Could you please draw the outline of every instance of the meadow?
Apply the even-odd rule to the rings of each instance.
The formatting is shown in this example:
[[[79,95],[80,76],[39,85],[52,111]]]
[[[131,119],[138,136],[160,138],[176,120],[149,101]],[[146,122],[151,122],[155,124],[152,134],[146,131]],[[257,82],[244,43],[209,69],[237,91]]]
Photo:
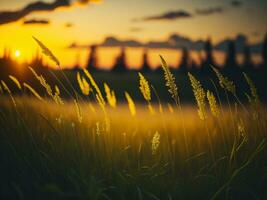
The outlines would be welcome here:
[[[76,81],[83,96],[75,89],[63,71],[64,82],[61,87],[49,84],[42,75],[30,68],[33,75],[46,92],[46,95],[42,95],[30,85],[22,82],[13,76],[9,78],[22,94],[14,96],[7,83],[1,80],[1,90],[3,94],[0,99],[1,185],[1,198],[6,199],[214,199],[267,199],[266,107],[261,102],[254,84],[248,75],[241,74],[249,90],[241,92],[247,97],[247,101],[240,100],[235,83],[219,72],[217,68],[212,68],[216,78],[213,90],[204,88],[196,76],[189,73],[187,77],[187,85],[192,88],[191,93],[195,98],[194,105],[181,103],[182,93],[165,61],[162,57],[163,89],[170,95],[170,102],[162,102],[157,93],[157,89],[151,85],[144,75],[138,74],[139,84],[135,93],[142,95],[143,103],[137,102],[132,98],[132,92],[124,92],[125,101],[118,103],[115,91],[107,84],[97,83],[89,71],[85,70],[76,74]],[[59,62],[49,49],[37,41],[46,54],[59,66]],[[71,94],[71,98],[65,99],[61,97],[62,90]]]

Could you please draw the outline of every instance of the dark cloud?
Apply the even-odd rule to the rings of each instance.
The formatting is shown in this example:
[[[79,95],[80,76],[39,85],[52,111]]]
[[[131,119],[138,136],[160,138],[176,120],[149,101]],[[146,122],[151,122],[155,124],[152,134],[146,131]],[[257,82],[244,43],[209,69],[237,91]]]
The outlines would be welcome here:
[[[171,11],[158,15],[149,16],[139,19],[135,19],[132,21],[157,21],[162,20],[169,21],[178,19],[182,19],[194,17],[192,16],[194,15],[189,12],[184,10],[178,10],[176,11]],[[197,14],[195,15],[210,15],[216,13],[220,13],[224,12],[224,9],[225,8],[217,6],[219,7],[213,7],[200,9],[196,9],[195,13]]]
[[[209,15],[217,13],[221,13],[225,11],[224,10],[222,7],[210,7],[212,8],[197,9],[196,10],[196,14],[201,15]]]
[[[77,3],[83,4],[91,2],[90,0],[72,0],[74,1],[68,0],[54,0],[54,1],[50,3],[39,1],[32,3],[31,3],[27,5],[23,8],[15,11],[0,11],[0,25],[8,23],[14,22],[28,15],[33,12],[44,11],[53,11],[58,8],[63,7],[69,7]]]
[[[235,0],[231,2],[231,5],[235,7],[240,7],[242,4],[242,2],[237,0]]]
[[[200,51],[204,49],[205,44],[205,40],[193,40],[187,37],[182,36],[177,34],[171,34],[166,40],[160,41],[155,40],[144,43],[137,40],[132,39],[126,40],[122,40],[112,36],[107,38],[101,43],[97,46],[104,47],[128,47],[145,48],[156,49],[154,48],[161,49],[181,49],[186,48],[190,50]],[[248,38],[244,35],[240,34],[233,38],[225,39],[221,41],[214,45],[214,49],[224,52],[227,52],[230,41],[234,41],[236,48],[237,52],[242,53],[246,45],[248,45]],[[257,43],[259,44],[254,44],[250,45],[251,53],[257,53],[261,52],[262,43]],[[91,45],[80,45],[73,43],[67,48],[89,48]]]
[[[46,25],[50,23],[50,21],[46,19],[27,19],[29,20],[24,20],[23,24],[25,25],[32,24],[39,24]]]
[[[193,16],[188,12],[183,10],[178,10],[176,11],[172,11],[164,13],[160,15],[157,15],[145,17],[139,20],[136,21],[150,21],[167,20],[175,20],[181,18],[189,18]]]

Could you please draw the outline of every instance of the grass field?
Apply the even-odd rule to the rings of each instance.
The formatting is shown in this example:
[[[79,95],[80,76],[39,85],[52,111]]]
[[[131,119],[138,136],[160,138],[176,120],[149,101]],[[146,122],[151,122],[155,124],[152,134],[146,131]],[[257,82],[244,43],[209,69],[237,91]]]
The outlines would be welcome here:
[[[217,102],[217,116],[210,111],[207,104],[205,108],[205,117],[202,121],[197,109],[201,109],[201,103],[195,106],[181,106],[173,104],[164,104],[148,103],[154,110],[149,109],[145,104],[121,104],[114,107],[108,105],[102,106],[101,101],[97,103],[80,100],[78,105],[71,100],[65,101],[63,106],[52,99],[38,99],[24,96],[16,97],[10,95],[2,98],[0,102],[1,150],[1,194],[2,198],[29,199],[197,199],[263,199],[267,198],[266,123],[266,112],[263,106],[257,111],[254,104],[228,104],[220,106]]]
[[[40,94],[30,85],[10,75],[9,80],[17,87],[20,95],[15,96],[6,81],[1,81],[1,92],[5,94],[0,97],[0,136],[1,158],[0,172],[1,176],[1,198],[6,199],[138,199],[236,199],[267,199],[267,189],[266,110],[259,97],[255,85],[246,74],[242,75],[249,89],[245,91],[236,91],[236,84],[213,68],[217,78],[213,82],[213,90],[207,90],[195,76],[189,73],[187,87],[191,87],[196,104],[185,105],[181,103],[180,87],[176,83],[174,76],[162,57],[163,85],[171,100],[162,102],[155,88],[150,85],[145,76],[139,74],[137,89],[122,93],[126,103],[118,103],[115,91],[106,84],[99,84],[87,70],[77,73],[77,83],[80,93],[72,85],[62,70],[64,84],[59,80],[61,87],[49,84],[42,75],[30,69],[33,75],[45,92],[45,96]],[[132,96],[133,93],[139,93],[144,102],[137,104]],[[46,50],[51,59],[59,63],[49,50],[41,43],[41,47]],[[63,89],[72,97],[67,99],[60,97]],[[240,92],[249,99],[245,102],[241,101],[239,97]]]

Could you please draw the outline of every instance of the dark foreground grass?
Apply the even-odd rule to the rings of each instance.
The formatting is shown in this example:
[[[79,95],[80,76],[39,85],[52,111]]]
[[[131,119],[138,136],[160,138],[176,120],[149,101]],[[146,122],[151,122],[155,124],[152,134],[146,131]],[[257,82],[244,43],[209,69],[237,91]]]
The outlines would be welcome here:
[[[58,106],[48,101],[43,102],[23,97],[15,98],[16,108],[8,98],[1,98],[0,109],[0,146],[1,150],[0,181],[0,191],[1,199],[125,199],[248,199],[267,199],[267,186],[266,113],[263,109],[259,118],[252,117],[253,109],[249,113],[239,110],[225,108],[218,119],[209,115],[207,120],[203,122],[198,118],[195,108],[183,108],[186,139],[183,134],[181,115],[175,110],[172,114],[164,106],[163,113],[150,114],[145,106],[139,106],[135,117],[131,116],[126,106],[122,104],[116,108],[106,110],[111,127],[107,132],[104,128],[105,121],[101,110],[95,105],[89,106],[87,102],[80,106],[83,117],[81,124],[77,119],[74,105],[66,102],[64,106]],[[159,145],[154,154],[152,154],[152,141],[156,132],[160,134]]]

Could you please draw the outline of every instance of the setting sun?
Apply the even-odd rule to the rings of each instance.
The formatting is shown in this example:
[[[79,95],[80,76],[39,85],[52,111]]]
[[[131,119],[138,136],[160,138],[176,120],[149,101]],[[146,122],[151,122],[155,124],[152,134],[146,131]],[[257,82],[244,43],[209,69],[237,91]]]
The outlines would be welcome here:
[[[21,53],[19,50],[15,50],[15,56],[16,58],[20,57]]]

